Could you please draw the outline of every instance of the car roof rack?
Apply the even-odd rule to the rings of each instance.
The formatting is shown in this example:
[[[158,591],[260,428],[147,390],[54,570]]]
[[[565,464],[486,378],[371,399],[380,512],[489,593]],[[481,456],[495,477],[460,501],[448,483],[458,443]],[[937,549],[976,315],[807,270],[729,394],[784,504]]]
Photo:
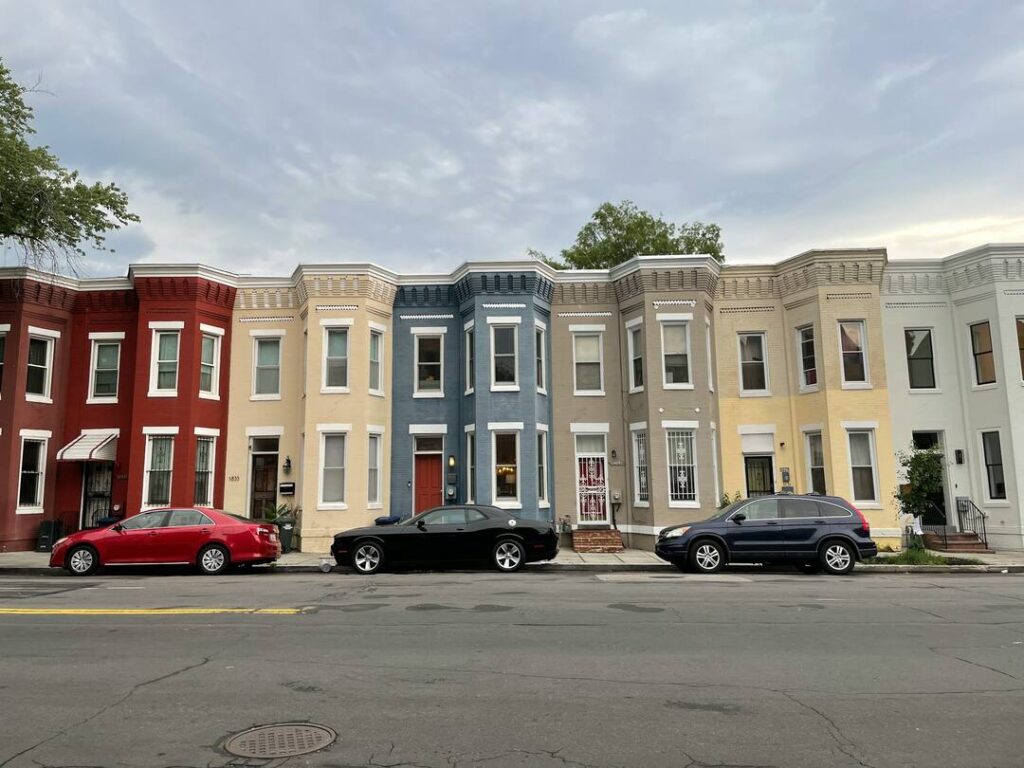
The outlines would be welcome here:
[[[801,495],[808,496],[813,496],[820,497],[824,495],[818,492],[812,491],[813,492],[808,492]]]

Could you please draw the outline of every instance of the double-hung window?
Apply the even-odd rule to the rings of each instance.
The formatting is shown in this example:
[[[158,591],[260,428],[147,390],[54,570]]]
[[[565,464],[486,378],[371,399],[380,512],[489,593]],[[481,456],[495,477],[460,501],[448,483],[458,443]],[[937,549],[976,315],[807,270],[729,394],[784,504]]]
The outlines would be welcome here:
[[[643,317],[638,317],[626,322],[627,349],[628,357],[629,392],[633,393],[644,391],[644,357],[643,334]]]
[[[443,337],[444,329],[421,329],[413,328],[414,339],[415,369],[415,384],[414,397],[443,397]]]
[[[979,386],[993,384],[997,381],[990,323],[987,321],[971,324],[970,330],[974,370],[975,384]]]
[[[368,505],[375,507],[381,507],[381,464],[383,435],[378,432],[371,432],[368,436],[368,456],[367,499]]]
[[[475,325],[473,321],[468,322],[464,332],[465,360],[465,394],[473,393],[475,389]]]
[[[869,384],[869,380],[866,349],[865,324],[860,320],[839,321],[839,329],[841,361],[842,386],[846,388],[863,388]]]
[[[280,399],[281,395],[281,357],[283,341],[282,336],[276,335],[262,335],[254,337],[254,355],[253,390],[251,399],[261,400]]]
[[[685,507],[697,505],[697,480],[695,450],[695,434],[693,429],[667,429],[666,433],[668,480],[669,506]]]
[[[163,433],[152,432],[147,434],[143,496],[143,508],[168,506],[171,502],[171,493],[173,470],[174,435],[171,431],[177,432],[176,428],[169,428]]]
[[[152,331],[150,382],[149,397],[173,397],[177,395],[181,333],[185,323],[180,321],[154,321],[149,324]]]
[[[34,514],[43,512],[43,506],[48,443],[51,436],[50,431],[32,430],[22,430],[21,434],[22,440],[17,507],[16,512],[20,514]]]
[[[90,385],[87,404],[118,403],[119,368],[121,342],[126,334],[122,332],[94,332],[89,334],[91,345]]]
[[[519,431],[494,431],[492,447],[493,463],[493,498],[496,506],[509,506],[518,507],[520,498],[519,467],[520,462],[519,449]]]
[[[848,429],[848,436],[853,502],[861,502],[878,503],[876,461],[874,439],[874,431],[870,429]]]
[[[491,358],[492,390],[502,391],[506,390],[515,391],[519,390],[518,381],[518,326],[513,324],[490,324],[491,340]]]
[[[905,329],[905,345],[908,369],[909,386],[911,390],[936,389],[932,333],[930,329]]]
[[[194,489],[194,505],[213,507],[213,481],[215,461],[215,452],[216,436],[211,434],[202,434],[196,436],[196,451]]]
[[[574,395],[603,395],[603,336],[604,326],[570,326],[570,330],[573,335]]]
[[[745,332],[738,335],[740,365],[740,393],[746,395],[756,395],[767,394],[769,390],[768,366],[766,352],[766,336],[764,332]]]
[[[471,430],[466,432],[466,479],[467,485],[465,494],[467,503],[474,503],[476,491],[476,437],[475,430]]]
[[[547,390],[546,373],[547,369],[546,360],[546,326],[539,321],[536,321],[535,330],[535,351],[536,383],[538,392],[545,395]]]
[[[549,507],[547,467],[548,460],[547,457],[548,433],[546,429],[542,429],[538,424],[537,439],[537,490],[539,507]]]
[[[221,343],[224,332],[223,328],[202,324],[199,329],[202,331],[201,342],[199,396],[205,399],[219,399],[220,384],[219,379],[221,348]]]
[[[826,494],[826,484],[822,436],[821,432],[805,432],[808,467],[808,483],[811,491],[822,495]]]
[[[661,327],[663,383],[664,389],[689,389],[693,387],[692,379],[690,347],[690,315],[658,314]]]
[[[348,426],[328,425],[321,428],[320,492],[319,507],[329,509],[346,509],[346,449]]]
[[[634,503],[639,506],[648,506],[650,498],[649,480],[648,439],[646,429],[637,429],[632,432],[634,467]]]
[[[351,319],[343,319],[338,321],[326,320],[320,321],[324,325],[323,346],[323,366],[322,393],[344,393],[349,391],[349,327],[352,323]]]
[[[816,388],[818,384],[818,375],[816,361],[814,326],[808,325],[797,329],[798,358],[800,369],[800,377],[799,382],[801,391]]]
[[[986,483],[987,499],[992,500],[1005,500],[1007,497],[1001,452],[1000,431],[987,431],[981,433],[983,453],[986,475]]]
[[[26,380],[26,399],[35,402],[51,402],[52,380],[55,344],[60,335],[59,331],[29,326],[29,339]]]
[[[383,365],[384,343],[384,330],[382,326],[377,326],[371,323],[369,357],[369,379],[368,386],[370,394],[383,396]]]

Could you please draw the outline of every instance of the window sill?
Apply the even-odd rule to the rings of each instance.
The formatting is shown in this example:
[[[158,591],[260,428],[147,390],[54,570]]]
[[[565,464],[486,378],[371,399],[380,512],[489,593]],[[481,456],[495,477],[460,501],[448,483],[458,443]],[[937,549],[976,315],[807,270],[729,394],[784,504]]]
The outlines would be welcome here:
[[[489,388],[491,392],[519,392],[520,388],[518,384],[500,384],[498,385],[493,385]]]
[[[987,499],[983,501],[982,507],[988,507],[1007,508],[1012,506],[1008,500],[991,500]]]
[[[628,391],[629,394],[634,394],[643,393],[645,390],[644,386],[637,387],[631,387]]]
[[[551,505],[549,501],[546,501],[543,500],[539,501],[538,506],[541,509],[550,509]]]
[[[519,501],[497,500],[493,502],[493,506],[503,509],[510,510],[522,510],[522,505]]]
[[[690,383],[669,383],[663,382],[663,390],[694,390],[694,384]]]
[[[150,390],[148,393],[148,397],[153,398],[173,398],[177,397],[177,390]]]
[[[583,397],[603,397],[607,394],[603,391],[574,391],[574,396]]]
[[[378,510],[383,509],[383,504],[379,502],[367,503],[367,509],[374,510]]]
[[[993,383],[979,384],[972,384],[971,387],[972,391],[984,391],[996,389],[998,386],[998,382],[991,382]]]
[[[350,394],[350,387],[344,386],[346,387],[321,387],[320,394]]]
[[[198,398],[202,399],[214,401],[218,401],[221,399],[219,394],[203,391],[198,392]]]
[[[118,397],[109,398],[111,397],[89,397],[86,401],[86,405],[114,405],[118,404]]]
[[[841,382],[841,389],[846,390],[868,390],[873,389],[873,384],[870,382]]]
[[[26,393],[26,401],[30,402],[48,404],[52,404],[53,402],[52,398],[46,396],[28,393]]]
[[[445,396],[443,392],[438,392],[429,391],[427,392],[414,392],[413,398],[424,399],[441,399]]]
[[[802,386],[798,389],[799,394],[808,394],[817,393],[821,390],[819,385],[814,385],[812,386]]]
[[[374,397],[385,398],[385,392],[381,390],[369,389],[369,395]]]
[[[920,395],[941,394],[943,389],[938,388],[908,388],[908,395]]]
[[[282,399],[281,394],[253,394],[255,395],[250,395],[249,400],[252,401],[278,401]]]
[[[637,508],[649,508],[651,504],[647,501],[638,501],[634,500],[633,506]]]
[[[853,500],[852,502],[858,509],[879,510],[883,508],[881,503],[874,501]]]
[[[472,395],[476,392],[474,388],[469,388],[465,390],[464,391],[464,395],[467,396]]]
[[[692,509],[698,509],[702,506],[699,501],[669,501],[667,505],[671,508]]]
[[[769,397],[772,395],[771,391],[758,391],[750,390],[752,391],[741,390],[739,394],[740,398],[749,397]]]
[[[537,387],[537,394],[547,396],[548,392],[546,388]],[[1024,386],[1024,383],[1022,383],[1022,386]]]
[[[348,505],[342,502],[336,503],[321,503],[323,502],[317,504],[316,510],[321,511],[344,511],[348,509]]]
[[[15,513],[19,515],[30,515],[43,514],[44,510],[44,507],[16,507]]]

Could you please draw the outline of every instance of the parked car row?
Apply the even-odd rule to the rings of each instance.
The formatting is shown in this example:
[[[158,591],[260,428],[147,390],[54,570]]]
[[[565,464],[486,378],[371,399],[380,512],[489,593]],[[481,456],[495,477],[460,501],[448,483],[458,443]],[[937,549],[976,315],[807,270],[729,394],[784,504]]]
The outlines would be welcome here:
[[[657,556],[683,569],[712,574],[729,563],[792,563],[805,572],[850,573],[857,561],[878,554],[863,513],[841,497],[780,494],[749,499],[731,504],[705,521],[670,527],[660,532],[655,548]],[[433,509],[396,524],[384,519],[378,524],[336,534],[330,551],[337,564],[367,575],[398,564],[427,564],[438,566],[487,562],[501,572],[513,572],[530,562],[553,559],[558,553],[559,534],[551,523],[518,518],[507,511],[486,505],[451,505]],[[102,566],[154,564],[191,564],[207,575],[221,574],[231,567],[244,567],[277,561],[282,551],[276,526],[208,508],[151,510],[102,528],[75,533],[55,543],[49,565],[64,568],[74,575],[89,575]]]

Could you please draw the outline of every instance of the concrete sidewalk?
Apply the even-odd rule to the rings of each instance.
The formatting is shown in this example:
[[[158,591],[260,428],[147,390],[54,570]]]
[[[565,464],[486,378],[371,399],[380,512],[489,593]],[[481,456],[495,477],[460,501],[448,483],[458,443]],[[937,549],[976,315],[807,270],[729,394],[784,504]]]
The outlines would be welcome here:
[[[627,549],[619,553],[578,553],[570,549],[562,549],[554,560],[528,564],[525,568],[532,572],[665,572],[674,573],[676,568],[657,557],[653,552]],[[1024,552],[1009,552],[989,554],[964,554],[935,552],[934,554],[956,557],[969,557],[981,561],[983,565],[920,566],[873,564],[856,566],[858,571],[884,573],[1024,573]],[[33,552],[0,553],[0,575],[28,575],[57,574],[62,572],[48,567],[49,554]],[[290,573],[320,572],[324,563],[334,568],[333,558],[327,554],[293,552],[282,556],[273,567],[276,572]]]

